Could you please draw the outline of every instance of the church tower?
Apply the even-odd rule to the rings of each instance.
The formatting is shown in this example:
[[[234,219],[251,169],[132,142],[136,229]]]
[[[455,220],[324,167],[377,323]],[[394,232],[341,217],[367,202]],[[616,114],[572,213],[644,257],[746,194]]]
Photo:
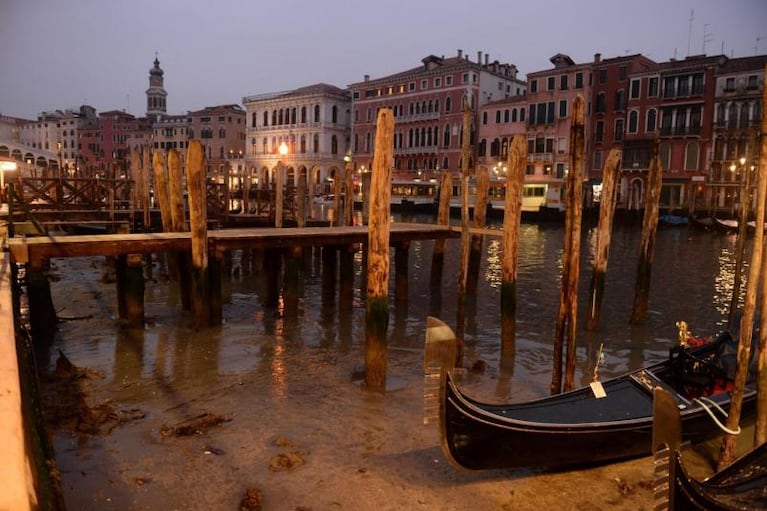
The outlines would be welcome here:
[[[166,115],[166,101],[167,93],[163,87],[163,80],[164,71],[160,68],[158,59],[156,54],[154,65],[149,72],[149,87],[146,91],[147,101],[147,108],[146,113],[147,117],[153,118],[156,120]]]

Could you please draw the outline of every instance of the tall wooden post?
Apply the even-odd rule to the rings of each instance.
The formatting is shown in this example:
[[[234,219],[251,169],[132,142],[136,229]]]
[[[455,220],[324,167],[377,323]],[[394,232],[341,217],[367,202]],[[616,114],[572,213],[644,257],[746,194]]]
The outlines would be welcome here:
[[[632,314],[630,322],[637,323],[645,319],[648,307],[651,272],[654,255],[654,246],[657,230],[659,204],[662,181],[662,167],[658,151],[659,142],[656,138],[648,171],[648,181],[639,256],[636,279],[636,283]]]
[[[471,154],[470,142],[471,128],[471,107],[468,92],[463,98],[461,177],[461,196],[462,200],[461,207],[461,256],[460,265],[456,331],[456,336],[458,340],[457,351],[456,367],[460,367],[462,363],[464,342],[466,298],[468,274],[468,264],[470,244],[469,231],[469,166]]]
[[[45,274],[44,267],[46,262],[38,260],[31,260],[27,267],[25,277],[27,289],[31,334],[36,343],[50,343],[54,337],[58,320],[51,293],[50,284]]]
[[[145,316],[144,307],[144,299],[145,285],[143,271],[143,254],[130,254],[123,260],[120,261],[125,263],[124,273],[118,274],[119,279],[121,275],[124,279],[124,283],[122,287],[122,293],[124,293],[124,320],[128,328],[143,328]]]
[[[590,290],[590,296],[587,323],[587,330],[594,331],[598,328],[605,283],[611,239],[612,224],[617,198],[618,182],[622,153],[620,149],[614,148],[610,151],[604,167],[601,198],[598,224],[596,254]]]
[[[345,188],[344,193],[345,197],[344,204],[344,225],[349,226],[353,225],[354,206],[353,179],[353,172],[351,163],[347,162],[345,166]]]
[[[172,232],[171,204],[169,192],[168,179],[168,174],[166,170],[166,164],[164,156],[160,151],[153,151],[152,157],[155,182],[155,197],[160,209],[163,232]]]
[[[408,298],[409,257],[410,241],[406,240],[396,244],[395,249],[395,302],[400,303],[406,302]]]
[[[475,170],[476,188],[476,192],[473,218],[474,222],[474,226],[481,229],[486,227],[486,217],[488,200],[489,178],[489,173],[487,167],[481,166]],[[467,290],[469,294],[474,294],[477,287],[482,253],[483,235],[474,233],[471,237],[470,253],[469,257],[467,283]]]
[[[344,181],[340,169],[336,174],[333,183],[333,191],[334,195],[333,208],[333,215],[331,221],[331,226],[338,226],[343,225],[343,220],[340,213],[341,193]]]
[[[516,323],[516,308],[517,264],[518,260],[522,197],[527,160],[527,143],[524,135],[518,134],[513,136],[508,155],[508,171],[505,196],[503,228],[503,245],[501,303],[502,348],[505,353],[514,352]]]
[[[562,280],[554,343],[554,363],[551,387],[552,394],[572,389],[574,385],[575,355],[577,332],[577,292],[579,276],[583,180],[585,107],[582,95],[577,95],[573,103],[570,132],[570,170],[567,177],[565,233]],[[567,346],[564,381],[562,385],[562,361],[565,336],[567,336]]]
[[[275,228],[282,228],[283,222],[284,183],[284,174],[285,168],[283,162],[279,160],[275,172]]]
[[[369,196],[370,208],[370,217],[368,231],[368,253],[366,317],[365,362],[365,383],[369,388],[384,389],[386,382],[387,359],[386,354],[389,317],[388,302],[390,215],[391,171],[393,164],[393,150],[394,118],[391,108],[383,108],[378,111],[371,184]]]
[[[760,445],[767,440],[767,253],[764,249],[764,222],[766,217],[765,208],[767,204],[767,116],[762,115],[761,124],[761,148],[759,152],[759,161],[757,179],[757,202],[755,219],[756,225],[747,285],[746,300],[740,326],[741,335],[737,353],[737,368],[731,406],[727,422],[728,428],[735,429],[740,420],[744,390],[750,364],[756,294],[755,287],[760,286],[761,297],[758,348],[757,353],[757,409],[754,436],[754,445]],[[724,435],[719,467],[727,466],[735,457],[735,438],[731,435]],[[767,104],[767,89],[763,89],[762,104]]]
[[[439,201],[437,217],[437,224],[447,226],[449,223],[449,217],[450,201],[452,189],[452,175],[448,170],[442,173],[439,189]],[[434,241],[431,270],[430,283],[433,288],[440,288],[442,276],[444,265],[444,256],[446,241],[443,237]]]
[[[150,197],[151,171],[152,163],[151,150],[149,146],[146,146],[142,148],[143,163],[141,167],[142,189],[142,206],[144,230],[147,232],[151,231],[151,202]]]
[[[749,138],[748,155],[741,167],[741,185],[740,196],[741,208],[739,222],[739,230],[736,245],[736,262],[734,272],[734,279],[729,311],[729,321],[732,322],[738,308],[742,281],[743,265],[743,260],[745,256],[745,249],[747,233],[747,224],[750,212],[752,181],[751,183],[752,172],[750,168],[750,163],[753,159],[755,155],[756,137],[756,131],[754,130]]]
[[[140,154],[137,148],[135,148],[131,151],[130,168],[130,178],[132,182],[131,195],[131,209],[133,225],[136,226],[136,217],[135,219],[136,210],[140,208],[140,199],[143,195],[142,187],[143,181],[141,178],[140,162],[141,162]]]
[[[208,305],[209,287],[209,278],[207,236],[207,221],[204,152],[200,140],[190,140],[187,152],[187,184],[189,204],[192,253],[192,305],[191,309],[194,315],[196,326],[200,327],[209,326],[211,318]]]

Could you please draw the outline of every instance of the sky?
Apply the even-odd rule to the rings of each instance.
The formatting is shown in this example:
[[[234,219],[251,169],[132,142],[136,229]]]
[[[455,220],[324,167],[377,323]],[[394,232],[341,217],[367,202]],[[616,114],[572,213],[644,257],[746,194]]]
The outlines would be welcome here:
[[[767,0],[546,0],[539,2],[516,0],[486,0],[473,2],[449,0],[388,0],[381,2],[342,0],[217,0],[0,0],[0,114],[34,120],[40,112],[90,105],[100,111],[123,110],[138,116],[144,115],[148,74],[157,52],[165,79],[168,114],[180,114],[219,104],[242,103],[243,96],[289,90],[321,82],[344,88],[365,78],[379,78],[417,66],[426,55],[455,56],[459,48],[475,61],[479,50],[490,55],[488,60],[514,64],[523,80],[526,74],[551,68],[550,57],[562,52],[578,63],[592,62],[595,52],[607,58],[640,53],[660,62],[703,53],[738,57],[767,54]]]

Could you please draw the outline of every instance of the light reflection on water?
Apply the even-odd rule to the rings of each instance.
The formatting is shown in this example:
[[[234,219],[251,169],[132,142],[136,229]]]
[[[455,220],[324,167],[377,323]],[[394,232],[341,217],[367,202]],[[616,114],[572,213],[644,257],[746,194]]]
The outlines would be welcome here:
[[[332,364],[344,357],[355,357],[358,368],[363,364],[365,305],[363,255],[358,249],[353,256],[355,287],[343,297],[337,280],[331,289],[325,287],[320,249],[306,250],[300,264],[300,281],[292,293],[255,262],[250,272],[240,266],[238,274],[224,285],[224,326],[195,332],[187,315],[181,314],[173,286],[149,283],[146,292],[147,313],[154,325],[143,332],[143,343],[121,343],[122,332],[110,332],[106,326],[81,347],[94,360],[86,364],[113,376],[115,381],[128,380],[135,374],[150,375],[161,382],[182,384],[207,374],[214,378],[253,374],[262,375],[273,399],[288,398],[293,362],[298,356],[317,364]],[[583,385],[590,380],[596,351],[603,342],[606,360],[599,374],[604,378],[662,359],[676,340],[676,321],[685,320],[696,335],[707,335],[724,328],[731,293],[735,237],[685,228],[660,228],[655,245],[648,318],[641,325],[629,325],[639,244],[640,225],[617,225],[613,234],[600,330],[592,333],[583,331],[595,236],[591,226],[584,226],[579,293],[579,330],[576,377]],[[478,291],[468,299],[465,330],[466,362],[483,359],[488,377],[514,380],[533,395],[546,395],[551,375],[551,350],[559,296],[563,227],[553,223],[524,223],[520,233],[517,293],[517,339],[512,371],[502,371],[499,358],[501,261],[502,253],[500,238],[484,237]],[[430,288],[432,241],[413,241],[410,246],[407,299],[394,300],[394,265],[392,261],[389,346],[392,353],[420,352],[423,346],[426,316],[433,315],[456,327],[460,240],[448,240],[441,291]],[[406,369],[415,378],[421,373],[417,363]],[[418,217],[397,217],[397,221],[429,221]],[[233,265],[242,266],[239,252],[234,254]],[[269,298],[273,286],[279,286],[275,301]],[[117,336],[117,347],[104,341]]]

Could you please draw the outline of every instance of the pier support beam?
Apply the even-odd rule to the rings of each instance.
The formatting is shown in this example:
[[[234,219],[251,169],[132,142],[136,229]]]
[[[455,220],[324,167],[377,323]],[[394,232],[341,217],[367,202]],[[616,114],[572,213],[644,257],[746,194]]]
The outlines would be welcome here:
[[[31,261],[26,270],[26,281],[28,296],[30,323],[32,335],[35,342],[47,343],[51,341],[56,333],[57,317],[51,294],[50,284],[45,274],[42,261]]]

